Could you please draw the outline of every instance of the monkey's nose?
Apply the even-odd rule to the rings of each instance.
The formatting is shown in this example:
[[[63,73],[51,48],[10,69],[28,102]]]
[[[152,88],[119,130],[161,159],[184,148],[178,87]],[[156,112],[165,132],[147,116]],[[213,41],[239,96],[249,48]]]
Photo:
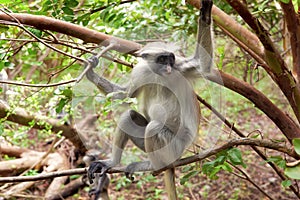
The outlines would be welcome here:
[[[168,75],[170,73],[171,73],[172,68],[171,67],[170,65],[167,65],[167,69],[166,67]]]

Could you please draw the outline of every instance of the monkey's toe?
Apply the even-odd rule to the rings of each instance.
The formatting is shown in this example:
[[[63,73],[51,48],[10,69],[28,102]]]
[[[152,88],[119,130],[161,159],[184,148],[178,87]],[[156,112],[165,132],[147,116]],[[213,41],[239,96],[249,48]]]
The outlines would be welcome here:
[[[91,184],[93,183],[93,179],[95,178],[95,173],[100,173],[100,177],[101,176],[109,170],[111,168],[104,163],[105,162],[98,161],[94,161],[96,162],[92,162],[87,172],[88,179]]]

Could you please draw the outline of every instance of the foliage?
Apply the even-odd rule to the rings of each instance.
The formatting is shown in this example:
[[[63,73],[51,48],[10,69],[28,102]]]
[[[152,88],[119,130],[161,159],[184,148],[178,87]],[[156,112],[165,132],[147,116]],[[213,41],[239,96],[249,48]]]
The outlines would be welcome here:
[[[235,148],[230,148],[232,149],[225,150],[217,154],[215,159],[214,160],[209,162],[205,162],[202,166],[202,172],[208,176],[212,179],[216,179],[218,178],[217,174],[220,170],[224,170],[230,172],[234,171],[230,165],[231,164],[235,166],[242,165],[240,166],[246,167],[246,166],[242,159],[242,155],[239,149]]]

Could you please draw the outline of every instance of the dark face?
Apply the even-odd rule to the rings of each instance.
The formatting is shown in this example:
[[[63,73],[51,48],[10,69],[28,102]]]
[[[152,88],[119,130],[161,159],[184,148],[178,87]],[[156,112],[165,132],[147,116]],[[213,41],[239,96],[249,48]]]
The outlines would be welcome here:
[[[175,58],[174,54],[170,52],[165,52],[167,53],[162,53],[157,56],[155,60],[155,62],[158,66],[159,74],[170,74],[174,67],[175,62]]]
[[[173,53],[162,53],[164,54],[160,54],[159,57],[158,55],[155,62],[159,64],[166,65],[171,65],[169,66],[173,67],[175,62],[175,57]]]

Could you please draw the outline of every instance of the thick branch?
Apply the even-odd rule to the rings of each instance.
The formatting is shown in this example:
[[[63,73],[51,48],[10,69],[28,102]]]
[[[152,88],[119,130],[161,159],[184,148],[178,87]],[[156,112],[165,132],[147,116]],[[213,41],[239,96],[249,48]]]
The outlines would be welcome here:
[[[268,33],[258,19],[254,17],[243,3],[238,0],[226,0],[238,13],[244,20],[253,30],[256,34],[260,40],[264,47],[265,57],[264,59],[269,66],[272,71],[266,69],[266,70],[278,85],[288,100],[299,122],[300,122],[300,87],[295,87],[296,81],[287,66],[285,62],[272,41]]]
[[[262,93],[258,90],[249,84],[221,71],[219,71],[221,78],[222,82],[220,82],[220,79],[215,77],[209,77],[210,80],[219,84],[223,85],[228,88],[240,94],[248,99],[252,102],[272,120],[282,132],[290,141],[295,138],[300,138],[300,129],[298,125],[289,117],[281,110],[274,104]]]
[[[134,42],[111,36],[77,25],[63,21],[44,16],[39,16],[28,14],[19,14],[11,13],[9,14],[19,20],[21,24],[32,26],[40,30],[48,30],[57,32],[61,33],[81,39],[85,43],[93,43],[100,44],[106,47],[112,40],[121,45],[117,45],[112,49],[124,53],[132,53],[141,48],[141,45]],[[0,12],[0,20],[15,22],[13,18],[4,13]]]
[[[229,141],[222,145],[216,147],[212,149],[205,150],[200,153],[193,156],[187,157],[177,161],[171,166],[166,167],[160,170],[154,172],[154,175],[156,175],[167,169],[172,167],[176,167],[185,165],[202,160],[218,153],[226,149],[236,146],[243,145],[247,145],[263,147],[281,152],[296,158],[297,156],[293,148],[287,148],[285,145],[270,141],[271,140],[263,140],[247,138],[241,139],[234,139]],[[9,177],[0,177],[0,183],[16,182],[31,181],[41,180],[51,178],[62,176],[68,176],[78,174],[87,174],[87,168],[77,168],[79,169],[65,170],[49,173],[45,173],[35,176],[31,176]],[[116,167],[109,170],[108,173],[116,173],[125,172],[126,167]],[[150,169],[142,171],[152,171]]]
[[[290,1],[287,4],[280,1],[280,4],[283,10],[284,15],[287,26],[288,32],[289,30],[291,49],[292,49],[293,63],[293,70],[295,75],[298,82],[299,84],[300,76],[300,26],[299,19],[296,14],[292,1]]]

